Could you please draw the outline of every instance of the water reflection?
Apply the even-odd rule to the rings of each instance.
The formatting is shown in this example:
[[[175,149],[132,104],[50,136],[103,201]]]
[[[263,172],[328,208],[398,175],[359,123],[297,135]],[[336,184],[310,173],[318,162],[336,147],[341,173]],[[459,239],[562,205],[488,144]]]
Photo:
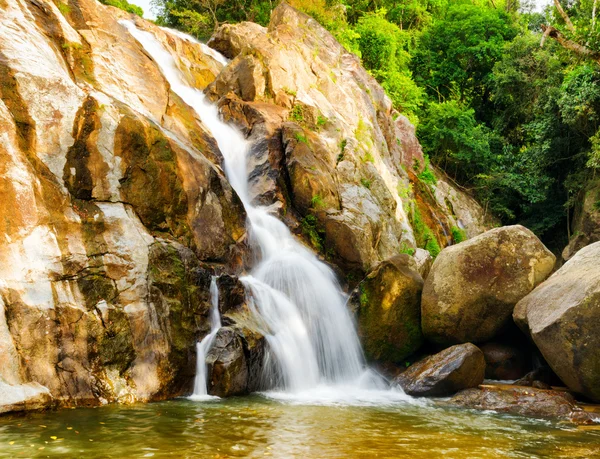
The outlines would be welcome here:
[[[66,410],[0,418],[0,457],[76,457],[99,458],[175,457],[194,458],[260,457],[295,458],[486,458],[600,458],[600,430],[494,414],[445,409],[429,404],[416,405],[404,402],[388,406],[316,406],[290,404],[257,396],[203,403],[181,400],[125,407],[110,406],[96,409]]]

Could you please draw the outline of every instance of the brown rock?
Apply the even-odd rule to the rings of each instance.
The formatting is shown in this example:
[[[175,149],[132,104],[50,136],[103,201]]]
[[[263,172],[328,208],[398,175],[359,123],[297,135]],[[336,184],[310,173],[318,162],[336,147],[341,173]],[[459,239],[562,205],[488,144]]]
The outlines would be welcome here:
[[[479,389],[468,389],[457,394],[446,403],[449,405],[481,410],[491,410],[499,412],[539,418],[568,420],[579,423],[589,423],[600,419],[598,415],[581,410],[575,403],[575,399],[569,393],[557,391],[509,386],[483,386]]]
[[[450,347],[439,353],[415,363],[394,379],[394,384],[399,385],[407,394],[417,396],[444,396],[453,394],[460,390],[475,387],[483,382],[485,370],[485,361],[482,351],[472,344],[467,343]]]
[[[600,326],[600,241],[582,249],[547,280],[517,304],[513,316],[515,321],[532,339],[552,369],[571,390],[581,393],[596,401],[600,400],[600,336],[597,332]]]
[[[518,225],[498,228],[459,244],[444,249],[436,259],[424,286],[422,306],[422,328],[426,338],[437,343],[483,342],[491,339],[510,323],[512,312],[516,303],[546,278],[554,267],[555,257],[530,230]]]
[[[564,260],[568,260],[574,256],[579,250],[588,245],[600,240],[600,179],[592,182],[582,192],[582,199],[578,201],[574,212],[571,232],[573,235],[568,245],[563,251],[562,256]]]

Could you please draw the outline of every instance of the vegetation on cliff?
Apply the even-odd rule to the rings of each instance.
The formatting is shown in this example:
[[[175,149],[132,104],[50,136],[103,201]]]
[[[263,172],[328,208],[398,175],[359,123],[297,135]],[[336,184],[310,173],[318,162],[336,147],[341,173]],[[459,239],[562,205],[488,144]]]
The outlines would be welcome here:
[[[550,5],[541,13],[534,12],[530,3],[506,0],[493,1],[435,0],[289,0],[292,5],[314,17],[333,33],[346,48],[361,57],[364,65],[381,83],[397,108],[418,124],[418,136],[432,162],[462,186],[472,191],[484,205],[506,224],[521,223],[533,230],[553,246],[560,247],[566,242],[570,215],[584,188],[600,167],[600,134],[598,127],[600,108],[599,35],[596,20],[596,1],[578,0]],[[207,37],[219,23],[250,20],[267,25],[270,12],[278,2],[271,0],[240,0],[232,3],[219,0],[154,0],[160,11],[159,23],[183,29],[200,37]]]

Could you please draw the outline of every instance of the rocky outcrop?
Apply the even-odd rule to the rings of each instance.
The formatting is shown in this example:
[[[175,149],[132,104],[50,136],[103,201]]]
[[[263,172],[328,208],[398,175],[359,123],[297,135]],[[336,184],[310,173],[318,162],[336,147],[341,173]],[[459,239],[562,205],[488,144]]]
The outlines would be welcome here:
[[[125,402],[164,398],[190,390],[195,364],[194,343],[207,332],[208,282],[214,269],[235,269],[243,263],[246,214],[221,170],[221,156],[215,143],[189,107],[171,91],[160,70],[119,21],[128,18],[155,35],[167,48],[190,82],[204,88],[223,67],[219,62],[203,53],[199,45],[94,0],[76,0],[61,10],[50,0],[11,0],[0,2],[0,16],[9,27],[0,28],[0,307],[1,382],[4,408]]]
[[[357,287],[350,301],[358,304],[357,314],[358,330],[366,357],[371,361],[396,363],[411,355],[421,346],[423,339],[420,327],[420,306],[423,281],[419,273],[412,269],[410,256],[406,255],[399,255],[377,265]]]
[[[409,368],[394,379],[394,384],[400,386],[407,394],[415,396],[445,396],[453,394],[461,390],[476,387],[484,381],[485,363],[483,352],[473,344],[467,343],[450,347],[439,353],[413,364]]]
[[[509,226],[495,229],[462,243],[446,248],[437,258],[425,283],[422,302],[422,325],[424,336],[435,343],[446,344],[468,342],[484,342],[491,339],[510,323],[515,304],[549,276],[554,267],[555,257],[532,232],[521,226]]]
[[[416,247],[417,242],[411,222],[414,206],[421,187],[411,187],[411,181],[419,181],[413,170],[421,171],[425,164],[422,151],[411,124],[393,109],[381,86],[363,69],[358,58],[347,51],[313,19],[282,3],[274,10],[268,29],[249,23],[222,26],[208,43],[233,60],[207,89],[209,96],[219,104],[224,114],[247,132],[253,145],[250,164],[251,192],[258,202],[279,207],[282,214],[298,218],[297,230],[318,250],[327,255],[329,259],[359,278],[378,262]],[[440,178],[437,185],[426,185],[427,201],[421,208],[428,217],[430,230],[439,235],[442,246],[452,242],[448,236],[452,227],[467,228],[469,237],[487,229],[488,223],[480,206]],[[283,169],[272,170],[274,164],[282,165]]]
[[[477,389],[469,389],[457,394],[445,404],[447,405],[480,410],[490,410],[502,413],[547,419],[556,419],[568,421],[580,424],[588,424],[600,422],[600,415],[585,411],[577,405],[574,398],[568,393],[560,391],[546,390],[527,387],[503,386],[483,386]]]
[[[600,241],[582,249],[545,282],[518,303],[514,312],[514,320],[532,339],[552,369],[571,390],[578,392],[596,401],[600,401],[600,337],[597,332],[600,325]]]
[[[572,235],[568,245],[563,251],[562,256],[564,260],[568,260],[574,256],[580,249],[595,242],[600,241],[600,180],[595,180],[590,183],[582,193],[582,199],[577,203],[573,217],[571,228]]]

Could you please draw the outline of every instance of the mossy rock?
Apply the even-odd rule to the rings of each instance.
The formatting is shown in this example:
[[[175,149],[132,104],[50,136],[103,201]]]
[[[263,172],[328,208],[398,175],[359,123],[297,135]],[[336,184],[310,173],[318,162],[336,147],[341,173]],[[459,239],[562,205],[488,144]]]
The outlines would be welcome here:
[[[379,263],[359,285],[352,295],[351,303],[357,304],[358,329],[365,353],[369,360],[385,363],[389,362],[394,363],[400,362],[418,350],[423,342],[423,337],[420,326],[420,306],[423,281],[419,273],[414,270],[409,255],[403,254]]]

